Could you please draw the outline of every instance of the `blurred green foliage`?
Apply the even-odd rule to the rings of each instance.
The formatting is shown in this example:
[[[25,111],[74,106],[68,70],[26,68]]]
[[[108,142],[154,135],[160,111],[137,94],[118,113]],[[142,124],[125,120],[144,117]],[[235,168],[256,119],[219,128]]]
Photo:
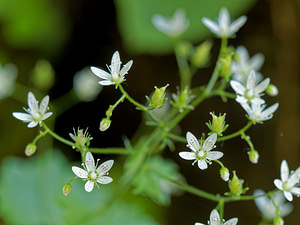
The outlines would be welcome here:
[[[117,199],[107,208],[101,212],[98,210],[115,194],[114,190],[117,184],[117,181],[109,185],[101,185],[92,192],[88,193],[84,191],[84,183],[79,179],[72,182],[72,189],[68,196],[64,196],[62,192],[62,187],[68,180],[74,176],[71,170],[71,166],[61,154],[55,151],[43,153],[36,157],[24,160],[19,158],[11,157],[4,160],[1,167],[0,186],[0,216],[8,224],[86,224],[119,225],[121,221],[123,225],[139,224],[140,225],[154,225],[158,224],[151,216],[155,210],[160,210],[156,205],[154,210],[152,201],[143,201],[138,196],[131,197],[131,194]],[[116,167],[112,172],[112,177],[116,177]]]
[[[169,38],[154,27],[152,23],[152,16],[156,14],[160,14],[166,17],[171,17],[178,8],[184,9],[187,17],[190,21],[190,25],[187,31],[183,34],[183,38],[193,41],[198,41],[202,40],[210,34],[209,30],[205,28],[201,21],[201,17],[217,18],[221,7],[227,7],[233,19],[246,12],[257,0],[212,0],[208,1],[204,0],[128,0],[115,0],[117,12],[117,18],[119,27],[125,46],[128,51],[139,53],[162,54],[169,53],[172,49],[172,44]]]

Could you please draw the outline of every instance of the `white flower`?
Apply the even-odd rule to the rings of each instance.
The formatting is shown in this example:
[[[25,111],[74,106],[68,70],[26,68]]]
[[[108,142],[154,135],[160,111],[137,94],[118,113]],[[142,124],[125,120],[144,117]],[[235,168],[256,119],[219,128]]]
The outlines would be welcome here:
[[[210,151],[216,146],[214,145],[217,139],[217,135],[218,134],[214,133],[211,135],[205,140],[203,144],[201,144],[199,142],[195,136],[191,133],[187,131],[186,138],[188,143],[187,146],[188,147],[193,151],[191,152],[180,152],[179,154],[181,158],[188,160],[195,160],[193,164],[197,162],[198,163],[198,167],[202,170],[207,169],[208,166],[207,163],[211,164],[211,160],[215,160],[220,159],[223,155],[223,153],[218,151]],[[202,139],[201,138],[201,143],[202,143]]]
[[[38,106],[38,102],[32,92],[28,92],[28,104],[29,108],[27,109],[23,109],[28,113],[14,112],[13,115],[14,117],[25,122],[29,122],[28,127],[31,128],[36,126],[42,121],[46,119],[52,115],[52,112],[46,112],[48,109],[49,97],[48,95],[43,98],[40,104],[40,106]]]
[[[234,75],[232,79],[243,83],[244,85],[247,81],[248,76],[251,71],[252,70],[256,71],[256,80],[261,80],[262,78],[262,74],[258,72],[262,66],[264,62],[264,55],[260,53],[255,54],[254,56],[250,58],[247,49],[243,46],[238,46],[236,50],[236,52],[238,56],[238,61],[233,61],[231,66],[231,70]]]
[[[250,118],[255,122],[260,122],[268,120],[272,118],[273,117],[273,113],[276,111],[279,106],[279,103],[276,103],[266,109],[265,110],[266,105],[265,104],[251,103],[251,108],[248,103],[243,103],[242,106],[245,110]]]
[[[261,196],[263,197],[255,198],[255,201],[254,199],[256,205],[262,214],[263,217],[270,221],[276,218],[276,209],[272,201],[266,196]],[[283,217],[287,216],[293,209],[293,205],[285,202],[285,199],[282,193],[278,192],[276,192],[273,196],[274,203],[279,207],[280,212],[280,216]],[[266,193],[262,190],[260,189],[256,189],[258,190],[255,190],[253,195],[256,196],[263,195]]]
[[[239,82],[233,80],[229,81],[231,86],[237,94],[236,101],[240,103],[241,104],[250,102],[253,103],[263,104],[265,102],[261,97],[261,96],[268,86],[271,79],[267,78],[258,84],[256,74],[254,70],[252,70],[249,75],[245,86]]]
[[[173,37],[181,35],[188,27],[189,25],[189,20],[186,18],[184,10],[180,9],[178,9],[171,18],[167,18],[161,15],[154,15],[152,18],[152,22],[153,24],[158,30],[167,35]]]
[[[99,82],[99,84],[103,85],[104,86],[118,84],[123,82],[124,80],[125,82],[125,77],[123,77],[127,74],[133,63],[133,60],[131,60],[124,65],[122,69],[120,68],[121,66],[120,56],[118,51],[116,51],[113,55],[111,60],[111,64],[108,68],[110,73],[96,67],[91,67],[92,72],[97,76],[105,80]]]
[[[297,187],[297,183],[298,185],[300,181],[300,167],[293,173],[290,176],[289,171],[288,165],[286,161],[287,160],[283,160],[281,164],[281,180],[279,179],[275,179],[274,182],[275,185],[278,189],[283,191],[285,197],[288,201],[292,201],[293,199],[293,194],[297,196],[299,196],[300,194],[300,187]]]
[[[219,15],[218,20],[217,22],[205,17],[201,19],[204,24],[208,29],[219,37],[224,38],[229,38],[233,36],[245,23],[247,19],[247,17],[246,16],[242,16],[237,19],[231,23],[230,16],[228,10],[225,8],[221,8]]]
[[[97,83],[99,80],[91,71],[89,68],[84,68],[76,73],[73,79],[73,87],[76,94],[80,100],[88,102],[94,100],[98,95],[102,89],[102,86],[98,85]]]
[[[226,221],[222,222],[221,222],[219,214],[217,210],[215,209],[211,212],[210,216],[210,220],[208,224],[211,225],[236,225],[238,221],[238,218],[233,218],[225,222]],[[199,222],[195,223],[195,225],[206,225],[202,223],[197,223]]]
[[[97,186],[97,182],[101,184],[107,184],[112,182],[113,180],[110,176],[104,176],[108,174],[107,173],[111,168],[113,166],[114,160],[110,160],[106,161],[103,163],[97,168],[96,167],[94,159],[91,153],[87,151],[85,158],[85,164],[83,165],[84,169],[74,166],[73,165],[72,170],[76,176],[83,179],[87,181],[85,185],[85,189],[87,192],[91,192],[93,190],[95,183]]]
[[[12,94],[14,90],[15,82],[17,75],[17,68],[12,64],[8,64],[4,66],[1,66],[0,64],[0,99],[4,98]]]

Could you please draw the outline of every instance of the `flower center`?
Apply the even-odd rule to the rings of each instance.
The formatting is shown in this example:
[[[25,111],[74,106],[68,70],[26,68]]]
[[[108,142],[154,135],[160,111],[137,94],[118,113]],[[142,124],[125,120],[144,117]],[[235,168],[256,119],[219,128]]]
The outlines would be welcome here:
[[[33,116],[34,121],[39,122],[41,120],[42,116],[39,112],[31,112],[32,118]]]
[[[247,90],[245,94],[245,96],[248,100],[252,100],[250,99],[254,98],[254,91],[252,90]]]
[[[97,178],[97,173],[94,172],[96,171],[92,171],[90,174],[90,179],[92,180],[96,180]]]
[[[285,182],[284,182],[282,186],[285,191],[289,191],[291,188],[287,181]]]
[[[200,150],[197,155],[198,157],[198,158],[202,159],[205,158],[206,152],[204,150]]]

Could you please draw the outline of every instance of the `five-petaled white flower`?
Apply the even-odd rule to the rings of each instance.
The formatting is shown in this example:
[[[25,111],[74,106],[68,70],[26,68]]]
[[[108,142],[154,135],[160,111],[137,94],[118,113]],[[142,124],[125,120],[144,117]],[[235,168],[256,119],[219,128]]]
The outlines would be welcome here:
[[[279,192],[276,192],[273,196],[273,200],[274,202],[266,196],[259,197],[254,200],[257,207],[260,211],[262,214],[263,218],[264,218],[270,221],[274,219],[277,215],[276,214],[276,209],[274,205],[275,204],[279,208],[281,217],[284,217],[290,213],[293,209],[293,205],[290,203],[286,203],[283,194]],[[265,195],[265,194],[264,190],[258,189],[254,191],[253,195],[256,196]]]
[[[111,65],[107,67],[110,73],[96,67],[91,67],[92,72],[97,76],[105,80],[100,81],[99,84],[104,85],[102,86],[118,84],[123,82],[124,80],[125,82],[125,75],[127,74],[133,63],[133,60],[131,60],[124,65],[122,69],[121,68],[121,63],[120,56],[118,51],[116,51],[113,55],[111,61]]]
[[[260,122],[268,120],[272,118],[273,117],[273,113],[276,111],[279,106],[279,103],[276,103],[266,109],[265,110],[266,105],[257,103],[253,102],[255,103],[251,103],[251,108],[248,103],[244,103],[240,105],[245,109],[245,110],[250,118],[251,119],[255,122]]]
[[[237,61],[233,61],[231,66],[231,70],[234,75],[233,74],[233,79],[242,83],[245,84],[247,81],[248,76],[252,70],[256,71],[256,80],[260,80],[263,78],[262,74],[258,72],[262,66],[264,62],[264,55],[260,53],[255,54],[254,56],[250,58],[247,49],[243,46],[238,46],[236,50],[237,56],[238,54],[238,59]]]
[[[214,145],[217,139],[217,135],[218,134],[214,133],[211,135],[205,140],[203,144],[202,143],[202,138],[200,144],[198,140],[197,139],[192,133],[188,132],[187,131],[186,138],[188,143],[187,146],[188,147],[193,151],[191,152],[180,152],[179,154],[181,158],[188,160],[194,160],[193,165],[197,162],[198,163],[198,167],[202,170],[207,169],[208,166],[207,163],[211,164],[211,160],[215,160],[220,159],[223,155],[223,153],[218,151],[210,151],[216,146]]]
[[[300,187],[297,187],[297,183],[298,185],[300,181],[300,167],[293,173],[290,176],[289,172],[289,168],[287,163],[286,160],[283,160],[281,164],[281,180],[279,179],[275,179],[274,182],[275,185],[278,189],[283,191],[285,197],[288,201],[292,201],[293,200],[293,196],[292,194],[299,196],[300,194]]]
[[[231,86],[237,94],[236,101],[240,103],[240,104],[249,103],[247,102],[262,104],[265,102],[261,97],[268,86],[270,82],[269,78],[264,79],[261,83],[257,83],[257,79],[256,74],[254,70],[252,70],[249,75],[247,79],[247,82],[245,86],[239,82],[233,80],[229,81]]]
[[[153,24],[158,30],[167,35],[173,37],[181,35],[188,27],[189,25],[189,20],[186,18],[184,10],[180,9],[178,9],[171,18],[167,18],[161,15],[154,15],[152,18],[152,22]]]
[[[245,23],[247,19],[247,17],[246,16],[242,16],[237,19],[231,23],[231,21],[229,13],[227,9],[228,8],[222,8],[219,14],[218,21],[217,22],[205,17],[201,19],[204,24],[208,29],[219,37],[224,38],[229,38],[233,36]]]
[[[48,109],[49,97],[48,95],[43,98],[40,104],[40,106],[38,106],[38,102],[32,92],[28,92],[28,104],[29,108],[27,109],[23,109],[28,113],[14,112],[13,115],[14,117],[25,122],[29,122],[28,127],[31,128],[36,126],[42,121],[46,119],[52,115],[52,112],[46,112]]]
[[[215,209],[211,212],[210,216],[210,220],[208,224],[211,225],[236,225],[238,221],[238,218],[233,218],[225,222],[226,221],[222,222],[221,221],[220,216],[217,210]],[[195,223],[195,225],[206,225],[202,223],[197,223],[199,222]]]
[[[83,164],[84,169],[74,166],[73,165],[72,170],[76,176],[83,179],[87,181],[85,185],[85,189],[87,192],[91,192],[93,190],[95,183],[97,186],[97,182],[101,184],[107,184],[112,182],[113,180],[110,176],[104,176],[108,174],[107,173],[111,168],[113,166],[114,160],[110,160],[106,161],[103,163],[97,168],[97,163],[95,166],[95,162],[93,157],[91,153],[87,151],[85,158],[85,164]]]

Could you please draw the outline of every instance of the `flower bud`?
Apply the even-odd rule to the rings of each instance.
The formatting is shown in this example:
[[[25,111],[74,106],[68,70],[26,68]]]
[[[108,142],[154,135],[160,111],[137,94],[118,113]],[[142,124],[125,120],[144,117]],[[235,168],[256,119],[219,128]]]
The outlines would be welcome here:
[[[222,136],[222,132],[223,132],[227,129],[229,125],[227,124],[226,126],[225,118],[226,114],[225,113],[222,115],[217,116],[213,113],[212,112],[210,113],[212,117],[212,123],[210,120],[208,124],[207,122],[206,124],[210,130],[211,132],[209,134],[217,133],[218,136]]]
[[[189,104],[193,98],[193,96],[191,96],[191,92],[187,86],[181,93],[173,94],[172,95],[173,101],[170,103],[180,111],[178,112],[183,112],[184,109],[188,108],[193,109],[193,106]]]
[[[148,98],[148,101],[150,101],[150,103],[151,107],[155,108],[159,108],[163,106],[163,105],[166,100],[165,96],[166,94],[165,92],[166,88],[170,85],[168,84],[163,87],[159,88],[155,87],[155,91],[151,99],[150,100]]]
[[[220,170],[220,175],[223,180],[227,182],[229,179],[230,174],[228,169],[226,167],[222,167]]]
[[[230,53],[228,54],[224,57],[220,59],[221,65],[221,67],[220,76],[226,79],[228,79],[231,75],[232,74],[231,70],[232,58],[232,54]]]
[[[55,77],[55,73],[50,63],[46,60],[40,60],[36,62],[33,73],[31,79],[34,84],[38,89],[43,90],[47,90],[53,86]]]
[[[110,127],[111,121],[109,118],[103,118],[100,123],[100,128],[99,126],[100,131],[105,131]]]
[[[70,192],[72,187],[71,187],[70,183],[66,183],[63,187],[63,191],[62,189],[64,195],[67,196]]]
[[[278,216],[273,220],[273,224],[276,225],[284,225],[284,220],[279,216]]]
[[[258,162],[259,157],[259,153],[255,150],[252,150],[248,152],[250,162],[254,163],[252,164],[257,164]]]
[[[191,59],[191,63],[196,67],[199,68],[205,66],[208,62],[210,58],[210,51],[212,46],[212,42],[210,41],[206,41],[196,47],[193,55]]]
[[[31,143],[27,145],[25,151],[25,155],[29,157],[29,156],[33,155],[36,151],[37,147],[35,144]]]
[[[268,95],[272,97],[279,95],[278,94],[278,89],[275,85],[271,84],[269,84],[266,90],[265,90]]]
[[[228,185],[229,185],[230,192],[234,195],[238,196],[242,194],[243,192],[243,182],[244,182],[243,180],[238,178],[235,171],[233,171],[233,176],[232,180],[230,180]]]

